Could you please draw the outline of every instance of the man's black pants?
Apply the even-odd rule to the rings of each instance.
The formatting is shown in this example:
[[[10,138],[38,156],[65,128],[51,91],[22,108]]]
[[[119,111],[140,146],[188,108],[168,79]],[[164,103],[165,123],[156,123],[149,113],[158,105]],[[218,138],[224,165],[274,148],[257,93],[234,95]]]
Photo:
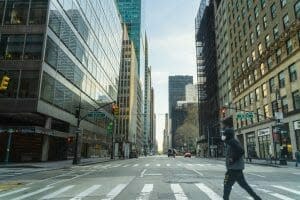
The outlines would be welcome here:
[[[229,200],[229,197],[232,187],[236,181],[237,181],[240,186],[248,192],[250,196],[251,196],[256,200],[261,200],[261,199],[252,189],[248,184],[246,181],[242,170],[228,170],[225,175],[224,182],[224,188],[223,199],[225,200]]]

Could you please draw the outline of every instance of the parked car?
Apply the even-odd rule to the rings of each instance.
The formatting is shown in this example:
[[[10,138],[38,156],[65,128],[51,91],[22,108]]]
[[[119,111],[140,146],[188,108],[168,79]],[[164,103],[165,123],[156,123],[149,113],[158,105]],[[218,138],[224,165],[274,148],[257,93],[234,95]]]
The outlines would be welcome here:
[[[191,153],[190,152],[186,152],[184,155],[184,157],[188,157],[191,158]]]
[[[130,153],[129,157],[132,158],[138,158],[138,152],[134,150],[131,152]]]

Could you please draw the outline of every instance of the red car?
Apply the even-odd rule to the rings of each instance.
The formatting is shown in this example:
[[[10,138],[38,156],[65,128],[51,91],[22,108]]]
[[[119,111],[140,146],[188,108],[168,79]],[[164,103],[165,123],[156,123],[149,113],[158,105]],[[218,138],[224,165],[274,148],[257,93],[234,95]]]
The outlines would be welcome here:
[[[191,153],[190,152],[186,152],[184,155],[184,157],[188,157],[191,158]]]

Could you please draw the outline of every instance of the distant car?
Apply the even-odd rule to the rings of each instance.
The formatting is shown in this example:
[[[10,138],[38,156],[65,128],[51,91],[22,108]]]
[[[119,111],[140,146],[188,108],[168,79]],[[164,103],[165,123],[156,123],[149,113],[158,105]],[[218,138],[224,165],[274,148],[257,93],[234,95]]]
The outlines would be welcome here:
[[[168,149],[168,157],[171,157],[169,156],[174,157],[175,157],[175,151],[171,149]]]
[[[184,157],[188,157],[191,158],[191,153],[190,152],[186,152],[184,155]]]
[[[130,153],[129,157],[132,158],[138,158],[138,154],[136,150],[135,152],[134,150]]]

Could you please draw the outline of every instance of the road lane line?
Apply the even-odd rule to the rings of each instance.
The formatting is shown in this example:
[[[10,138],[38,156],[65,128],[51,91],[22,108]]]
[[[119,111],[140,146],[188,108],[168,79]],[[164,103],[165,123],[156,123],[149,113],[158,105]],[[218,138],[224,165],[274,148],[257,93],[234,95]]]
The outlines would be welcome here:
[[[121,165],[122,164],[118,164],[111,167],[112,168],[120,167]]]
[[[102,200],[111,200],[115,198],[115,197],[119,195],[119,193],[120,193],[124,190],[127,185],[125,184],[120,184],[117,186],[108,193],[105,199]]]
[[[123,166],[121,167],[128,167],[130,165],[127,164]]]
[[[153,184],[145,184],[139,196],[136,200],[148,200],[152,191],[153,191]]]
[[[140,176],[141,178],[145,176],[144,175],[147,169],[144,169],[141,174]]]
[[[200,172],[194,169],[191,171],[193,171],[199,175],[202,176],[204,176],[203,173]]]
[[[83,199],[83,198],[88,196],[90,194],[102,186],[100,185],[93,185],[93,186],[85,190],[76,196],[69,200],[79,200]]]
[[[292,173],[295,175],[300,175],[300,173]]]
[[[247,174],[259,177],[264,178],[265,178],[267,177],[262,175],[251,173],[247,173]]]
[[[0,197],[3,197],[18,193],[26,190],[30,188],[22,188],[14,191],[13,191],[5,193],[0,195]]]
[[[222,200],[222,198],[216,193],[204,184],[202,183],[197,183],[199,184],[194,184],[203,192],[212,200]]]
[[[41,189],[40,189],[36,191],[23,195],[13,199],[14,200],[21,200],[32,196],[43,192],[48,190],[54,187],[46,187]]]
[[[67,186],[50,194],[45,196],[40,199],[42,200],[47,199],[51,199],[59,195],[60,194],[65,192],[70,189],[74,187],[74,185],[69,185],[71,186]]]
[[[295,190],[282,186],[277,185],[273,185],[271,186],[282,190],[284,190],[295,194],[300,195],[300,191]]]
[[[181,164],[177,164],[177,166],[181,167],[182,165]]]
[[[257,188],[258,191],[261,191],[266,193],[277,198],[284,200],[295,200],[295,199],[290,198],[284,195],[283,195],[276,193],[272,192],[274,191],[270,191],[265,189]]]
[[[188,200],[187,196],[186,196],[181,187],[179,184],[171,184],[171,188],[175,196],[176,200]]]
[[[154,173],[150,174],[143,174],[146,176],[161,176],[163,174],[157,173]]]
[[[135,164],[135,165],[132,166],[135,167],[139,166],[139,164]]]
[[[169,166],[170,168],[170,164],[166,164],[168,168]]]
[[[187,164],[188,166],[192,166],[194,164]]]
[[[146,168],[147,167],[151,164],[145,164]]]
[[[157,167],[160,167],[162,165],[160,164],[156,164]]]
[[[65,179],[58,181],[55,182],[51,184],[47,185],[48,186],[52,186],[58,183],[65,182],[75,179],[79,178],[80,177],[88,175],[94,172],[95,171],[91,171],[89,172],[88,172],[84,174],[75,176],[75,177],[69,179]]]

